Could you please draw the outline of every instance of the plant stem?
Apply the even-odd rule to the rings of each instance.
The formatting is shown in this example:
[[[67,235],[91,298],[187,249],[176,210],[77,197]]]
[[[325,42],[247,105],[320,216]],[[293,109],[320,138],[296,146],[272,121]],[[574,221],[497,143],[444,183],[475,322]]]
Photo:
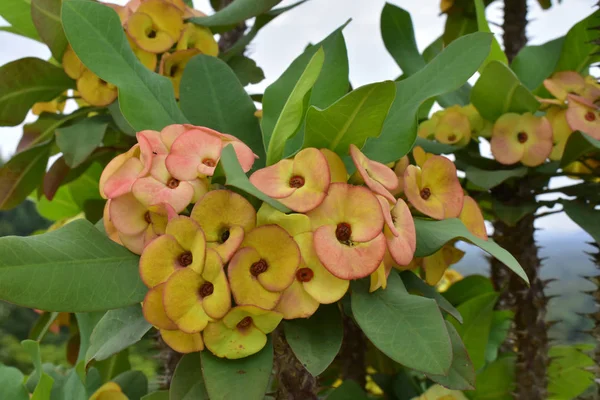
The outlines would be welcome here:
[[[247,27],[245,21],[242,21],[234,27],[226,32],[222,33],[218,43],[219,47],[220,53],[223,53],[230,49],[243,35]],[[221,0],[219,10],[224,8],[233,2],[233,0]]]
[[[363,389],[366,384],[366,362],[367,342],[363,332],[350,317],[344,315],[343,320],[344,332],[342,346],[338,357],[342,368],[342,378],[345,380],[349,379],[356,381]]]
[[[504,10],[503,37],[505,52],[510,63],[522,48],[526,45],[527,41],[526,30],[527,22],[527,0],[504,0]]]
[[[310,374],[302,364],[295,356],[285,337],[281,324],[272,334],[274,349],[274,365],[278,386],[275,396],[276,400],[287,400],[304,399],[309,400],[318,398],[316,394],[318,386],[316,378]]]

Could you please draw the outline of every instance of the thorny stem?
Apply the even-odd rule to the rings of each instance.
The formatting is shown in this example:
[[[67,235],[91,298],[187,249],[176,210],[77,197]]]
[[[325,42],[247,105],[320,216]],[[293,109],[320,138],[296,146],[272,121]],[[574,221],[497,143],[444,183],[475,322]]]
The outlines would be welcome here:
[[[316,394],[318,387],[316,378],[310,374],[294,354],[286,339],[281,325],[272,333],[274,350],[274,365],[278,386],[275,396],[276,400],[307,400],[318,399]]]

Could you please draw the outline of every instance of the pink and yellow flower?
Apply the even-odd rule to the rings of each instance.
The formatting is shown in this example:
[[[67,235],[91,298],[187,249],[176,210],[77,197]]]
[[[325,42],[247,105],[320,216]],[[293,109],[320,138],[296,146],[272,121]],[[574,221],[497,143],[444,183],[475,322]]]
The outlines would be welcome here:
[[[578,130],[583,133],[587,134],[595,139],[600,140],[600,108],[590,101],[580,96],[568,95],[569,105],[566,114],[566,118],[569,125],[573,130]]]
[[[327,159],[322,152],[315,148],[307,148],[302,150],[292,159],[281,160],[275,164],[256,171],[251,175],[250,180],[260,191],[277,200],[295,212],[307,212],[318,206],[326,196],[330,181],[330,171]]]
[[[471,233],[483,240],[487,240],[488,238],[484,218],[482,212],[477,203],[471,196],[465,196],[463,206],[459,218]]]
[[[561,107],[551,106],[547,111],[546,116],[552,127],[553,147],[549,158],[554,161],[558,161],[562,158],[567,141],[570,136],[573,132],[567,120],[566,115],[567,110]]]
[[[354,144],[350,144],[350,154],[357,169],[358,176],[361,178],[358,180],[363,182],[375,193],[384,197],[393,203],[396,201],[394,195],[389,192],[396,189],[398,184],[398,180],[393,170],[384,164],[368,159]]]
[[[166,1],[160,0],[147,0],[140,3],[135,12],[128,17],[126,23],[126,29],[127,33],[141,49],[153,53],[162,53],[170,49],[180,38],[183,27],[183,12],[174,5]]]

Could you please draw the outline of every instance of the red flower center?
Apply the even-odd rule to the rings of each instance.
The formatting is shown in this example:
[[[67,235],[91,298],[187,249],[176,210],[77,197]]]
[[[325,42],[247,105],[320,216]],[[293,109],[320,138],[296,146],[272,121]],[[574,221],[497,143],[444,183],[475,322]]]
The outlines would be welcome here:
[[[208,282],[206,282],[200,287],[199,292],[200,297],[203,298],[208,296],[212,294],[214,290],[214,287],[212,283]]]
[[[228,239],[230,236],[230,232],[229,230],[225,230],[221,235],[221,243],[225,243]]]
[[[420,195],[423,200],[428,200],[428,199],[431,195],[431,191],[427,186],[420,191]]]
[[[250,271],[253,276],[257,276],[264,272],[268,270],[268,265],[266,261],[262,259],[252,264],[251,268],[250,266]]]
[[[178,259],[179,266],[186,267],[193,263],[193,257],[192,253],[188,251],[181,254]]]
[[[305,179],[301,176],[294,176],[290,178],[289,182],[289,186],[295,188],[299,188],[303,187],[305,183]]]
[[[167,185],[168,188],[173,189],[177,188],[179,185],[180,181],[174,178],[172,178],[168,180],[166,185]]]
[[[585,114],[585,118],[588,122],[592,122],[596,120],[596,117],[594,113],[590,111],[589,111]]]
[[[524,143],[528,140],[528,136],[527,133],[523,132],[519,132],[517,136],[519,143]]]
[[[457,137],[456,136],[455,134],[450,134],[448,137],[448,141],[453,142],[455,141]]]
[[[144,215],[144,220],[149,224],[153,223],[152,222],[150,214],[150,212],[146,212]]]
[[[242,329],[248,328],[252,323],[253,322],[252,317],[248,316],[246,317],[245,317],[237,324],[237,328]]]
[[[314,272],[309,268],[302,268],[297,271],[296,276],[297,280],[301,282],[307,282],[311,281],[314,276]]]
[[[351,236],[352,232],[351,226],[347,223],[340,223],[337,225],[336,232],[336,238],[341,242],[345,242],[349,241]]]
[[[216,161],[212,159],[208,158],[206,158],[202,160],[202,164],[209,167],[215,167],[216,165]]]

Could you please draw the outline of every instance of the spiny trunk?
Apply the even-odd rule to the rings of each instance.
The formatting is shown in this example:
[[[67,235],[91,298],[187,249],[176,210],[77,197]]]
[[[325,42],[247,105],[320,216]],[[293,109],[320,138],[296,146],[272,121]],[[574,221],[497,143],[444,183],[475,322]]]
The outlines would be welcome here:
[[[588,315],[594,324],[590,333],[594,339],[595,347],[591,356],[595,360],[593,371],[595,375],[596,388],[595,399],[600,399],[600,245],[593,243],[595,250],[593,253],[589,253],[597,267],[596,275],[586,278],[595,285],[595,289],[590,293],[593,297],[595,301],[595,311]]]
[[[527,43],[526,31],[527,19],[527,0],[504,0],[504,9],[503,38],[505,50],[509,62],[513,60],[518,53]]]
[[[317,390],[317,379],[309,373],[295,356],[285,338],[281,325],[273,332],[274,360],[275,375],[277,380],[278,386],[275,398],[278,400],[305,400],[318,399],[316,394]]]
[[[160,388],[164,390],[169,390],[170,386],[176,367],[183,355],[171,349],[162,339],[159,333],[157,333],[155,338],[157,347],[159,349],[159,353],[157,357],[162,363],[158,375],[157,380]]]
[[[247,27],[245,21],[242,21],[230,30],[222,34],[220,38],[218,43],[220,52],[222,53],[226,51],[232,47],[243,35]],[[233,0],[221,0],[219,10],[224,8],[233,2]]]
[[[338,357],[342,370],[342,377],[345,381],[349,379],[356,381],[360,386],[364,388],[366,384],[366,365],[367,339],[362,331],[350,317],[344,315],[343,320],[344,332],[342,345]]]

